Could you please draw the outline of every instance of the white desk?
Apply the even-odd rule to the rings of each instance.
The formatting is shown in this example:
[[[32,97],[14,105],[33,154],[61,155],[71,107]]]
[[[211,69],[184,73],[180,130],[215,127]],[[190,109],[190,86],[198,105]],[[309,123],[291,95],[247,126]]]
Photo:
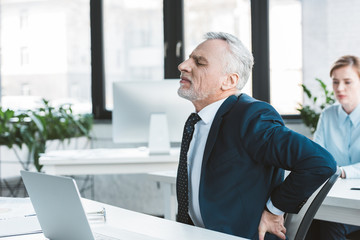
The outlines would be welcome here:
[[[360,190],[350,190],[351,187],[360,187],[360,179],[338,179],[319,209],[315,217],[317,219],[338,222],[360,226]]]
[[[360,187],[360,179],[339,179],[337,181],[322,204],[315,217],[317,219],[345,223],[360,226],[360,190],[350,190],[350,188],[355,186]],[[165,218],[174,220],[176,215],[176,175],[176,171],[166,171],[162,172],[156,172],[148,174],[150,180],[159,182],[160,186],[163,190],[164,206],[164,210]]]
[[[105,207],[107,214],[107,220],[105,224],[114,227],[142,234],[146,236],[164,240],[182,240],[186,239],[209,240],[240,240],[245,238],[237,237],[230,235],[205,229],[187,225],[164,219],[127,210],[93,201],[85,199],[83,200],[85,211],[91,211],[101,209],[101,207]],[[32,234],[28,235],[1,239],[5,239],[19,240],[23,239],[31,240],[39,239],[43,240],[45,238],[43,234]]]
[[[148,149],[136,148],[128,148],[114,149],[111,148],[107,149],[94,149],[72,150],[68,150],[52,151],[42,155],[39,160],[40,164],[44,166],[42,170],[49,174],[60,175],[77,175],[100,174],[142,173],[158,171],[176,170],[177,168],[179,156],[179,148],[175,148],[171,149],[170,155],[149,155]]]

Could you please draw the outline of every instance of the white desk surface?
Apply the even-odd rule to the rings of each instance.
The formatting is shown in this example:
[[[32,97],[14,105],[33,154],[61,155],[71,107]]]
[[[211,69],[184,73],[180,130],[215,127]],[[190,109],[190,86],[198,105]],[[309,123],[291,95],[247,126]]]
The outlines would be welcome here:
[[[316,215],[315,218],[318,219],[338,222],[360,226],[360,190],[352,190],[349,188],[356,187],[360,187],[360,179],[338,179],[323,202]]]
[[[123,148],[117,149],[111,148],[107,149],[103,148],[101,149],[66,150],[64,150],[47,152],[40,157],[39,161],[46,173],[58,175],[76,175],[99,174],[110,174],[133,173],[146,173],[156,171],[164,171],[177,169],[179,157],[179,148],[172,148],[169,155],[149,155],[148,149],[144,148]]]
[[[209,240],[237,240],[246,239],[205,229],[187,225],[156,217],[123,209],[105,204],[85,199],[83,200],[85,211],[91,211],[98,210],[105,206],[107,215],[107,219],[106,223],[100,223],[128,231],[139,233],[152,238],[166,240],[182,240],[186,239]],[[8,238],[3,238],[4,240],[11,239],[15,240],[28,239],[32,240],[39,239],[46,239],[43,234],[30,234],[32,235],[27,235]]]
[[[164,183],[175,184],[176,184],[176,177],[177,173],[178,172],[169,170],[170,171],[161,171],[149,173],[148,174],[149,179],[160,182]]]
[[[360,179],[338,179],[320,207],[315,217],[317,219],[345,223],[360,226],[360,190],[350,190],[351,187],[360,187]],[[176,171],[164,171],[162,172],[156,172],[148,174],[150,180],[159,182],[163,190],[164,206],[164,210],[165,218],[170,219],[175,219],[176,211]]]

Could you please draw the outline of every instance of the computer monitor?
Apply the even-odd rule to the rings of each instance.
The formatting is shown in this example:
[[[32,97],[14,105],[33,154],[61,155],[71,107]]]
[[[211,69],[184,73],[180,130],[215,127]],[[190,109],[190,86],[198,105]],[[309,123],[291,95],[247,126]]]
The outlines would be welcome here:
[[[191,102],[178,96],[177,91],[179,87],[179,79],[174,79],[170,80],[148,81],[130,81],[126,82],[122,81],[113,83],[113,97],[114,103],[112,119],[113,137],[113,142],[118,143],[148,146],[152,143],[156,145],[161,144],[168,133],[168,138],[167,142],[176,143],[181,142],[182,134],[184,125],[187,118],[194,109]],[[161,154],[161,149],[156,152]],[[150,123],[152,118],[154,121]]]

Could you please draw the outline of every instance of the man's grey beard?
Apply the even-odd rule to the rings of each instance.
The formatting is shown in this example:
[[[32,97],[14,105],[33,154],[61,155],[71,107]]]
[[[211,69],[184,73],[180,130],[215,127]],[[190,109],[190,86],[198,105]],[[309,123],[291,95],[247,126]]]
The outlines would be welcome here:
[[[193,102],[193,101],[197,101],[205,99],[209,94],[207,93],[200,94],[196,92],[192,89],[184,89],[180,86],[178,90],[178,95],[181,97]]]

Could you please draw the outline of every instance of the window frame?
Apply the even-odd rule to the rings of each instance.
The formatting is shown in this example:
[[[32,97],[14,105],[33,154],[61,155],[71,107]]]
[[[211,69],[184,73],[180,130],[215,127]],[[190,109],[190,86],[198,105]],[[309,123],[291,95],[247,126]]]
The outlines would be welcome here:
[[[252,51],[254,56],[255,62],[252,74],[252,93],[255,98],[266,102],[270,102],[270,60],[269,56],[270,52],[269,45],[269,0],[251,0],[251,21]],[[102,0],[90,0],[91,45],[91,83],[93,114],[95,119],[111,119],[112,112],[106,109],[105,102],[105,81],[103,27],[103,13]],[[183,22],[184,16],[184,5],[183,0],[163,0],[164,30],[164,75],[165,79],[172,78],[177,78],[179,75],[177,67],[184,59],[184,26]],[[300,115],[282,115],[286,119],[300,119]]]

